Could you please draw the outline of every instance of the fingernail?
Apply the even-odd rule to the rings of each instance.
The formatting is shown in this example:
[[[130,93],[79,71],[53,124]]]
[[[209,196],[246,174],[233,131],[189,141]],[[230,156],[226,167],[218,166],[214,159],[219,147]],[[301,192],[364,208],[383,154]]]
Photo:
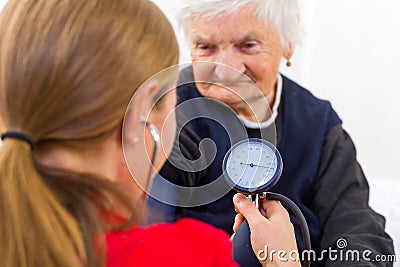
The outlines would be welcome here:
[[[240,203],[244,198],[243,194],[239,193],[238,193],[234,195],[233,201],[236,203]]]

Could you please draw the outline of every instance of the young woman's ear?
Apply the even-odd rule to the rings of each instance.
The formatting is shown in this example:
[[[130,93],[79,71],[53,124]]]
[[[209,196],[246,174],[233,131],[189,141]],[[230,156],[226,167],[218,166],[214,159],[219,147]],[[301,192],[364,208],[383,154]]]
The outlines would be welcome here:
[[[123,133],[125,137],[125,141],[130,143],[135,141],[135,137],[136,138],[142,134],[139,132],[143,132],[143,125],[151,109],[154,104],[153,100],[160,87],[158,82],[154,80],[149,80],[142,84],[139,88],[135,93],[131,101],[127,111],[125,115],[123,126]]]

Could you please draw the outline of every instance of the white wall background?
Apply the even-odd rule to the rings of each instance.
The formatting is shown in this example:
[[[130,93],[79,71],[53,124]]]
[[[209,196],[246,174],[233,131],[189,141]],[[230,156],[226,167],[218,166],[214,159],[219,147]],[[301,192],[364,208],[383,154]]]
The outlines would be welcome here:
[[[359,160],[370,182],[371,190],[371,206],[387,217],[387,230],[395,238],[398,262],[400,266],[400,187],[400,107],[398,103],[400,95],[400,0],[300,0],[302,12],[302,20],[306,34],[302,47],[298,48],[292,61],[293,65],[290,69],[282,65],[282,72],[312,91],[317,96],[330,100],[344,122],[344,126],[351,135],[357,147]],[[176,29],[172,6],[173,0],[153,0],[167,14]],[[181,62],[190,61],[189,53],[183,37],[179,33],[178,40],[181,44]],[[0,0],[0,8],[8,1]]]

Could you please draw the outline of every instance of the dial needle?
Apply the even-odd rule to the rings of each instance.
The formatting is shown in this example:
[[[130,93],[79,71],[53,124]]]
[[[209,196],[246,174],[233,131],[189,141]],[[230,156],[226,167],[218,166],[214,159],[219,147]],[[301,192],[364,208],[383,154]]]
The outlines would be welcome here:
[[[256,167],[270,168],[270,166],[257,165],[257,164],[252,163],[248,163],[240,162],[241,165],[250,165],[248,166],[253,167],[258,166]]]

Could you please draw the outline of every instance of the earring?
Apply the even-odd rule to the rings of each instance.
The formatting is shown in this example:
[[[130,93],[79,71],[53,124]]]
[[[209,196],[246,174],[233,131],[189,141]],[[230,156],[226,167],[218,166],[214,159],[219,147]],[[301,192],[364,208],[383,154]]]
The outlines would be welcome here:
[[[144,115],[141,115],[140,118],[140,122],[142,123],[146,123],[146,119]],[[134,137],[132,141],[133,141],[133,144],[135,144],[139,142],[140,138],[136,136],[137,137]]]
[[[292,65],[291,61],[289,60],[291,59],[287,59],[286,66],[289,67]]]
[[[130,142],[129,140],[128,143],[133,145],[134,144],[138,143],[140,140],[141,139],[137,136],[133,137]],[[140,122],[142,123],[146,123],[146,119],[144,115],[140,115]]]

